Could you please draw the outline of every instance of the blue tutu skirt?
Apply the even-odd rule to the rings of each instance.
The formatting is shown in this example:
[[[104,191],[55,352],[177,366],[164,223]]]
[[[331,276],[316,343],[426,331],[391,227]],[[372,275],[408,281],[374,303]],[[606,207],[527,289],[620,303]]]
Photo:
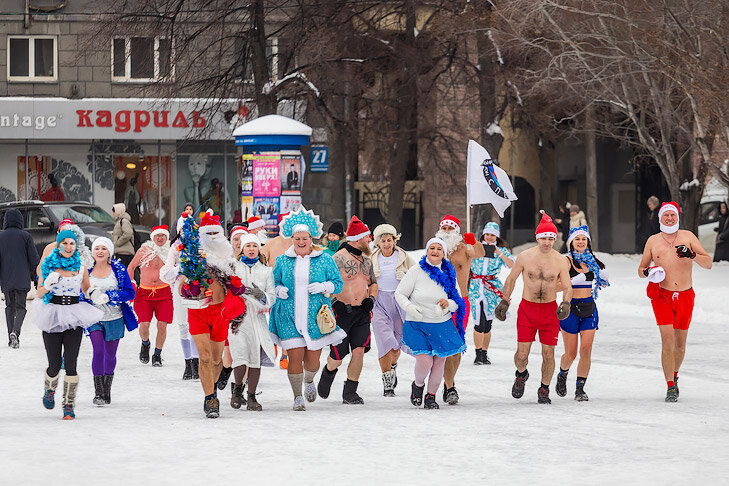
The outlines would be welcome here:
[[[111,321],[101,321],[88,328],[88,332],[99,331],[103,332],[105,341],[113,341],[118,340],[124,337],[125,326],[123,318],[118,318]]]
[[[401,341],[404,346],[407,353],[413,355],[426,354],[438,357],[446,357],[460,353],[466,350],[466,345],[464,339],[460,336],[452,318],[440,323],[430,323],[406,320],[403,327],[403,336]]]

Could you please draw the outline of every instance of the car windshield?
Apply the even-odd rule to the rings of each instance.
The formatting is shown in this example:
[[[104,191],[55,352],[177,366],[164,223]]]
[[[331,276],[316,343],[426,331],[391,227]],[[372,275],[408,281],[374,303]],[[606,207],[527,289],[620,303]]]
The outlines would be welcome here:
[[[49,205],[48,208],[59,221],[67,218],[73,220],[75,224],[88,223],[114,223],[113,217],[98,206],[84,205],[76,205],[70,204],[68,205]]]

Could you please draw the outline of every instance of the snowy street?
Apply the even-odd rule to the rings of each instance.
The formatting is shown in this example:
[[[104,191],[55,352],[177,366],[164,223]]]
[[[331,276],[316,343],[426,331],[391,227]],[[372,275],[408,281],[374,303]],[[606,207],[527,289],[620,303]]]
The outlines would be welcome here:
[[[537,405],[541,357],[539,344],[532,345],[525,396],[519,400],[511,398],[516,344],[516,312],[522,288],[519,279],[507,322],[495,321],[489,355],[492,366],[473,366],[472,324],[467,331],[468,348],[455,381],[461,403],[449,407],[438,393],[439,410],[416,409],[409,402],[414,360],[404,354],[399,363],[397,398],[384,398],[376,348],[366,355],[359,390],[365,406],[347,406],[340,403],[345,370],[338,373],[329,399],[307,403],[307,412],[292,412],[292,393],[283,369],[263,368],[258,399],[264,410],[258,413],[230,408],[230,385],[220,392],[221,418],[206,419],[202,410],[203,393],[199,381],[181,381],[184,364],[176,325],[169,326],[162,369],[139,363],[139,334],[129,332],[120,343],[110,406],[92,406],[91,342],[84,337],[78,364],[80,380],[75,421],[62,421],[60,386],[53,411],[41,405],[46,358],[41,335],[30,312],[25,321],[18,351],[7,347],[3,310],[3,340],[0,350],[0,389],[3,393],[0,420],[0,484],[205,484],[235,482],[241,484],[445,484],[526,484],[529,480],[549,484],[653,484],[718,483],[726,480],[729,463],[729,322],[725,299],[729,298],[729,264],[723,262],[706,271],[694,264],[696,303],[681,374],[679,403],[664,403],[666,387],[660,365],[660,338],[645,291],[646,281],[637,278],[638,255],[600,255],[610,272],[612,286],[599,294],[600,325],[594,343],[592,368],[585,389],[591,401],[580,403],[573,400],[577,361],[571,367],[566,398],[555,394],[556,374],[550,386],[552,405]],[[558,369],[563,344],[561,337],[555,357]]]

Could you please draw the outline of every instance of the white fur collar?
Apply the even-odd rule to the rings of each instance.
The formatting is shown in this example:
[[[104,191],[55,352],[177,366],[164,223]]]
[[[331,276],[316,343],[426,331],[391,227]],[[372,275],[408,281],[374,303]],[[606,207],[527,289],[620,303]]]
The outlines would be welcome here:
[[[298,256],[295,252],[294,247],[292,244],[284,253],[285,255],[294,258]],[[323,253],[321,250],[317,250],[313,249],[311,253],[306,256],[311,258],[319,256]]]

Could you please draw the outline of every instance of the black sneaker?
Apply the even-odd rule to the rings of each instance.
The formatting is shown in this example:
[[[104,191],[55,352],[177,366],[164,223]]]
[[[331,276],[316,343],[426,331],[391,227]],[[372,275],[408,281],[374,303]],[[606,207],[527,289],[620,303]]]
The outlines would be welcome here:
[[[413,380],[411,387],[412,391],[411,392],[410,401],[414,406],[419,407],[423,402],[423,393],[425,386],[417,386]]]
[[[538,390],[538,403],[541,404],[551,404],[551,400],[549,397],[549,389],[542,386],[540,386]]]
[[[485,365],[491,365],[491,362],[489,358],[488,357],[487,350],[482,350],[482,364]]]
[[[185,370],[184,370],[182,379],[185,380],[191,380],[192,378],[192,359],[186,359],[185,362]]]
[[[566,386],[567,378],[567,373],[563,373],[560,371],[557,376],[557,381],[555,389],[558,396],[562,397],[566,396],[567,390],[567,384]]]
[[[680,396],[679,395],[678,380],[678,376],[675,376],[674,379],[674,385],[676,388],[676,397]]]
[[[425,395],[424,404],[424,408],[427,409],[439,409],[439,406],[435,399],[435,395],[429,393]]]
[[[448,389],[444,383],[443,401],[450,405],[453,405],[457,404],[459,400],[459,396],[454,385],[453,387],[449,388]]]
[[[589,401],[589,397],[588,396],[582,388],[578,388],[575,392],[575,400],[578,401]]]
[[[356,405],[360,405],[365,404],[363,400],[357,393],[358,382],[347,379],[344,384],[342,397],[343,399],[343,404]]]
[[[483,350],[479,349],[476,349],[476,355],[473,364],[476,365],[481,365],[483,364],[482,355]]]
[[[525,370],[525,376],[519,376],[518,370],[516,373],[516,377],[512,389],[512,396],[517,399],[521,398],[524,394],[525,384],[529,377],[528,370]]]
[[[232,372],[234,368],[230,367],[222,367],[217,381],[216,385],[219,390],[222,390],[226,388],[228,382]]]
[[[317,389],[319,396],[324,399],[328,398],[330,393],[332,384],[338,370],[338,368],[332,371],[328,370],[325,364],[322,370],[319,383]]]
[[[146,344],[142,343],[139,358],[141,363],[145,364],[149,363],[150,357],[150,344],[144,345]]]
[[[153,354],[152,357],[151,362],[152,360],[152,366],[157,367],[162,367],[162,361],[161,354]]]
[[[677,402],[679,394],[677,386],[676,387],[675,385],[668,388],[665,400],[665,402]]]
[[[9,338],[9,347],[13,349],[18,349],[19,347],[19,340],[17,335],[15,332],[11,332]]]
[[[204,404],[204,410],[207,418],[219,418],[219,401],[215,396],[205,399]]]

